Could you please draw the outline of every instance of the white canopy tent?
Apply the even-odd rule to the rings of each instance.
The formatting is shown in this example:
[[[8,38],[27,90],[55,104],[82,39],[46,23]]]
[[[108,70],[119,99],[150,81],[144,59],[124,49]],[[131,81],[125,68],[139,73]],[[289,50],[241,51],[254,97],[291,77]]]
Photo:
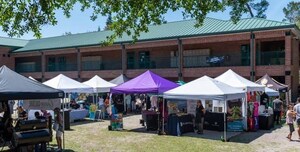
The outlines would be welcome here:
[[[227,84],[233,87],[238,88],[244,89],[244,90],[248,92],[249,91],[259,91],[264,92],[265,90],[264,86],[251,81],[244,78],[236,73],[230,69],[221,75],[215,78],[217,80]]]
[[[258,84],[244,78],[233,71],[233,70],[230,69],[226,71],[226,72],[215,78],[217,80],[227,84],[233,87],[242,89],[247,92],[252,91],[257,91],[264,92],[265,90],[265,86],[261,85]],[[244,108],[247,108],[247,102],[244,102],[243,107],[244,115],[247,115],[247,110]],[[247,125],[247,119],[246,119],[244,121]],[[246,129],[249,127],[246,125],[245,128]]]
[[[28,78],[32,80],[37,81],[37,80],[30,76]]]
[[[226,84],[211,78],[207,76],[202,77],[178,87],[168,91],[163,94],[164,98],[169,99],[186,99],[197,100],[201,99],[210,100],[216,100],[223,101],[224,103],[224,138],[226,141],[226,114],[227,100],[239,99],[247,97],[246,96],[246,92],[241,89],[235,88],[230,86]]]
[[[78,92],[79,93],[93,93],[93,88],[85,84],[81,83],[66,76],[62,74],[59,74],[59,75],[49,80],[42,83],[53,88],[62,90],[66,93]]]
[[[83,82],[83,84],[85,84],[93,88],[95,90],[93,91],[97,93],[102,92],[110,92],[110,88],[117,86],[118,85],[109,82],[103,79],[97,75],[94,76],[94,77],[87,81]]]
[[[62,74],[59,74],[59,75],[49,80],[42,83],[53,88],[62,90],[66,93],[78,92],[79,93],[93,93],[93,88],[89,86],[74,80]],[[65,138],[63,133],[63,147],[64,149]],[[65,116],[63,111],[63,120]],[[65,103],[63,100],[63,104]],[[65,126],[63,126],[64,129]],[[64,123],[62,124],[64,125]]]

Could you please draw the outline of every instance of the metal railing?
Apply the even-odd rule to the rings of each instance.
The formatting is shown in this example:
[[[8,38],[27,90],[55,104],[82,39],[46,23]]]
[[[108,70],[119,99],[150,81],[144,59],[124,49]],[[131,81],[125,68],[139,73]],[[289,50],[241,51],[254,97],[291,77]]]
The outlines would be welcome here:
[[[184,59],[184,64],[183,66],[187,68],[198,67],[217,67],[236,66],[249,66],[250,64],[250,57],[241,57],[241,55],[203,55],[199,56],[185,56]]]
[[[47,72],[62,71],[77,71],[77,64],[75,63],[55,63],[51,64],[48,64],[46,70]]]
[[[177,68],[178,66],[178,57],[151,57],[151,59],[145,60],[137,60],[127,61],[127,69],[151,69],[168,68]]]
[[[16,72],[22,73],[37,72],[41,72],[41,65],[39,64],[28,64],[16,63],[16,64],[15,68]]]
[[[262,52],[257,52],[256,57],[256,65],[284,65],[285,63],[285,52],[283,51],[266,51]]]
[[[122,69],[122,61],[82,61],[81,65],[82,71],[86,71],[103,70],[118,70]]]

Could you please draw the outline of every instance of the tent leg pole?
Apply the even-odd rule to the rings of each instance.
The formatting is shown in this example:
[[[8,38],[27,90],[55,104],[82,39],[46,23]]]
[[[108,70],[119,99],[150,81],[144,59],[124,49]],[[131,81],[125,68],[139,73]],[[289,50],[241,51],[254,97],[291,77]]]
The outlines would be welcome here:
[[[165,101],[163,98],[163,108],[162,121],[162,132],[163,136],[165,133],[164,129],[164,125],[165,111],[164,113],[165,109]]]
[[[63,103],[63,151],[65,148],[65,111],[64,113],[65,107],[64,109],[65,105],[65,99],[67,98],[64,98]],[[65,95],[66,97],[66,92]]]
[[[227,102],[225,99],[224,106],[224,141],[226,142],[227,141],[226,132],[226,109],[225,111],[226,107],[226,102]]]

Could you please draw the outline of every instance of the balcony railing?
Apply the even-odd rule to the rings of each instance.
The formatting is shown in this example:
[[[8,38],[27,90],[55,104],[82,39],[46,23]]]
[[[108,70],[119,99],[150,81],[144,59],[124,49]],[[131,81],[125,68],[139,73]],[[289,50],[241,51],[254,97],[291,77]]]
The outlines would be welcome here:
[[[197,67],[216,67],[235,66],[249,66],[250,64],[250,57],[241,57],[241,55],[220,55],[212,56],[214,55],[207,56],[209,55],[205,55],[201,56],[185,56],[184,59],[184,67],[188,68]]]
[[[267,51],[265,52],[259,52],[257,53],[256,62],[257,65],[284,65],[285,63],[285,52],[283,51]]]
[[[77,71],[77,64],[75,63],[56,63],[52,64],[48,64],[46,69],[48,72],[61,71]]]
[[[176,57],[152,57],[151,59],[147,60],[132,60],[127,61],[127,69],[151,69],[168,68],[177,68],[178,66],[178,58]]]
[[[102,70],[118,70],[122,69],[122,61],[82,61],[82,70],[85,71]]]
[[[15,68],[16,72],[22,73],[37,72],[41,72],[41,65],[33,64],[25,64],[19,63],[21,64],[16,63],[16,67]]]

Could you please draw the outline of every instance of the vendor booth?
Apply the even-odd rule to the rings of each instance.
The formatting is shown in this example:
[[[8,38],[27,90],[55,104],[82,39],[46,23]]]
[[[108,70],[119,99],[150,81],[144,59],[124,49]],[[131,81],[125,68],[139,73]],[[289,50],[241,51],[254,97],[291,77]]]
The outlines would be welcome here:
[[[150,93],[155,94],[157,95],[174,88],[178,87],[178,84],[175,83],[165,79],[148,70],[142,74],[133,79],[130,80],[118,86],[111,89],[111,93],[114,94],[131,94],[135,93],[140,94]],[[156,118],[155,117],[159,118],[160,113],[159,113],[158,109],[151,111],[146,109],[147,110],[142,112],[143,118],[148,118],[150,119],[144,121],[149,124],[148,121],[152,121],[154,120],[149,118]],[[165,111],[164,106],[162,103],[162,111]],[[159,122],[159,120],[156,121]],[[113,116],[112,119],[114,118]]]
[[[93,88],[96,95],[96,100],[95,100],[93,95],[93,99],[96,106],[98,103],[98,93],[109,93],[111,88],[116,86],[116,84],[111,83],[103,79],[97,75],[94,76],[94,77],[87,81],[83,82],[83,84],[85,84]],[[105,112],[100,110],[102,109],[96,108],[98,107],[97,105],[94,109],[93,106],[92,106],[89,111],[90,116],[91,117],[89,118],[94,120],[96,116],[100,115],[95,113],[97,110],[100,114],[101,113]]]
[[[62,90],[66,93],[75,93],[73,92],[80,93],[92,93],[94,92],[93,88],[87,85],[83,84],[68,77],[62,74],[59,74],[59,75],[43,83],[44,84],[51,87]],[[82,112],[83,109],[79,110],[72,110],[72,112],[68,110],[65,109],[64,116],[69,116],[65,122],[64,122],[66,126],[69,126],[69,123],[77,118],[78,120],[78,118],[82,119],[86,117],[87,112]],[[64,105],[63,107],[66,108],[65,103],[66,98],[64,101],[63,99]],[[70,112],[74,114],[70,115]],[[69,128],[64,128],[67,129],[71,129]],[[71,117],[74,116],[74,118]],[[82,115],[83,114],[85,115]]]
[[[18,151],[21,149],[26,149],[26,147],[35,145],[36,144],[44,144],[52,140],[52,132],[51,125],[47,125],[47,121],[43,120],[38,121],[34,121],[18,120],[15,127],[13,125],[13,133],[7,131],[8,126],[4,125],[7,120],[11,119],[11,113],[10,108],[2,108],[4,107],[8,107],[8,100],[13,100],[36,99],[49,99],[64,98],[64,92],[60,90],[55,89],[42,84],[38,82],[25,77],[11,70],[5,66],[0,67],[0,113],[4,113],[0,120],[0,138],[0,145],[4,146],[8,143],[12,143],[11,151]],[[37,127],[34,129],[30,129],[27,127],[31,125]],[[39,149],[42,151],[46,151],[45,147]],[[7,138],[11,136],[14,138]],[[6,143],[1,143],[3,141]]]
[[[272,78],[267,74],[265,74],[265,75],[256,81],[256,83],[266,86],[266,88],[269,88],[278,92],[279,92],[277,96],[281,96],[280,95],[284,97],[285,95],[286,103],[284,104],[288,105],[290,102],[288,101],[290,101],[289,97],[290,97],[288,89],[288,86],[284,84],[282,84],[278,82]],[[273,96],[272,94],[271,96]]]
[[[248,80],[239,75],[230,69],[229,70],[214,79],[227,84],[233,87],[241,89],[247,92],[247,99],[246,97],[247,102],[245,102],[242,106],[246,116],[249,118],[243,120],[248,123],[245,124],[247,124],[244,129],[247,130],[252,131],[256,131],[259,127],[258,119],[259,113],[259,93],[261,93],[265,91],[265,86],[261,85],[258,84]]]
[[[204,104],[207,111],[205,115],[209,115],[203,119],[207,123],[212,126],[216,124],[220,125],[214,117],[222,119],[223,128],[222,131],[224,131],[224,138],[226,141],[226,125],[228,112],[227,108],[228,104],[231,100],[235,100],[245,98],[246,94],[243,90],[235,88],[206,76],[197,79],[183,85],[174,89],[168,91],[164,93],[164,98],[170,100],[176,99],[189,100],[187,112],[191,114],[195,114],[196,104],[196,100],[201,100],[203,106]],[[216,101],[216,103],[223,105],[216,109],[221,109],[217,112],[211,111],[209,106],[206,106],[206,101]],[[183,123],[179,120],[177,124],[180,128],[179,131],[183,130],[182,129]],[[242,115],[242,111],[238,114],[245,118],[245,115]],[[216,120],[216,123],[209,121]],[[177,126],[173,124],[172,126]],[[242,100],[239,101],[242,102]],[[186,118],[189,119],[191,118]]]

